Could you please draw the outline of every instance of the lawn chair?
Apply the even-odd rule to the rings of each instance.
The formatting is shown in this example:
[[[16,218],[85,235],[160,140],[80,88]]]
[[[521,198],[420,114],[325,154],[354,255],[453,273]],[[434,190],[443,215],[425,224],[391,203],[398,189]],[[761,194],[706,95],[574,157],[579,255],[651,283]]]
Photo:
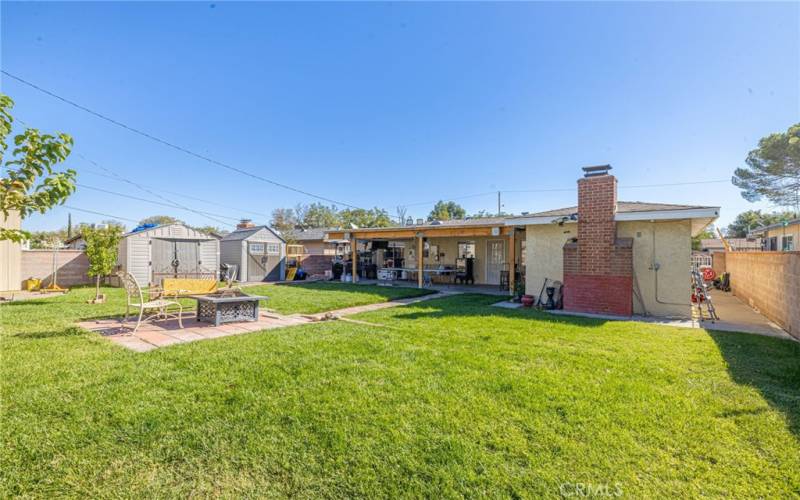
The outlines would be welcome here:
[[[138,329],[142,322],[146,322],[161,319],[176,318],[181,329],[183,328],[182,321],[182,306],[179,302],[162,298],[153,300],[145,301],[142,290],[136,279],[130,274],[124,271],[119,271],[117,274],[126,293],[127,300],[125,316],[123,322],[127,322],[129,316],[132,308],[138,308],[139,311],[136,325],[131,333],[135,333]],[[177,306],[178,309],[177,314],[168,309],[172,306]],[[144,317],[146,312],[150,312],[149,316]]]

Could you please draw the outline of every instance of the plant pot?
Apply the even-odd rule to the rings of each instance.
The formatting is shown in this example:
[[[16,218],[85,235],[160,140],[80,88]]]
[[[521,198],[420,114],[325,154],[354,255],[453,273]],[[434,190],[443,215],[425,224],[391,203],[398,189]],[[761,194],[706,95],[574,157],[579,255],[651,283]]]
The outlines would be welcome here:
[[[534,296],[528,295],[523,295],[521,299],[521,303],[522,303],[524,307],[530,307],[534,304],[535,300]]]
[[[106,295],[101,293],[98,297],[93,299],[87,300],[87,303],[92,304],[96,304],[105,303],[106,301]]]

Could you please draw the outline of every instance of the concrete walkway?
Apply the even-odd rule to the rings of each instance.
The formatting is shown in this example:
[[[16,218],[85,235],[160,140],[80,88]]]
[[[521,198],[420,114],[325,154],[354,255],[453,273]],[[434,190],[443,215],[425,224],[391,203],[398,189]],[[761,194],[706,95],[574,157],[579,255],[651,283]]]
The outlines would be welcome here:
[[[585,317],[599,319],[625,321],[635,321],[653,324],[685,328],[698,328],[715,331],[738,332],[748,333],[785,339],[799,341],[767,318],[757,312],[730,293],[715,291],[711,297],[720,320],[712,322],[709,320],[699,321],[700,318],[684,319],[659,318],[640,316],[623,317],[610,315],[571,312],[562,310],[546,311],[551,314],[559,315]],[[493,305],[498,307],[511,308],[518,308],[522,305],[505,301]],[[693,307],[693,315],[696,316],[696,309]]]
[[[455,294],[453,293],[437,293],[428,295],[347,308],[309,315],[292,314],[284,315],[269,311],[260,310],[258,321],[252,322],[241,322],[224,324],[217,327],[211,324],[197,321],[194,313],[183,313],[183,329],[179,326],[177,320],[169,320],[142,324],[135,334],[131,332],[136,320],[123,323],[121,318],[115,318],[81,322],[78,326],[100,334],[116,344],[138,352],[146,352],[162,347],[201,340],[244,334],[253,332],[299,325],[371,311],[407,305]]]

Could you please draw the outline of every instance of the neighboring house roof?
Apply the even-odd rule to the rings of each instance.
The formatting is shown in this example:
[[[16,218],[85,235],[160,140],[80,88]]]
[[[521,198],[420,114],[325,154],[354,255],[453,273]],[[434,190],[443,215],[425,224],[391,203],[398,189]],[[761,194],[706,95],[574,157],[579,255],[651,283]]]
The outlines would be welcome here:
[[[778,222],[780,223],[772,224],[767,226],[763,226],[755,229],[751,231],[751,234],[762,234],[770,230],[775,229],[784,228],[784,222]],[[791,226],[800,224],[800,218],[787,221],[786,226]]]
[[[260,226],[256,226],[248,228],[238,229],[224,236],[221,241],[233,241],[246,239],[264,229],[265,229],[273,234],[282,241],[285,242],[285,240],[279,233],[268,226],[264,225]]]
[[[702,250],[720,250],[725,248],[724,243],[719,239],[700,239],[700,245]],[[732,240],[728,239],[729,243]]]
[[[323,240],[326,232],[329,231],[336,230],[333,228],[311,228],[309,229],[298,229],[286,232],[286,238],[289,239],[300,242],[305,241],[312,241]]]

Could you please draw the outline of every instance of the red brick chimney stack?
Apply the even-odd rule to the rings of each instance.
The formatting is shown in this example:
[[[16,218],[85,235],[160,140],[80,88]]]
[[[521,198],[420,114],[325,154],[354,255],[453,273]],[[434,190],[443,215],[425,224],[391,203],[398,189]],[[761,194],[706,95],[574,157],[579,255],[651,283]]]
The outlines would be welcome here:
[[[580,274],[589,275],[604,275],[609,273],[610,269],[611,256],[616,238],[616,227],[614,219],[617,205],[617,179],[612,175],[608,174],[611,165],[592,167],[584,167],[585,176],[578,180],[578,255],[580,266]]]
[[[241,219],[239,223],[237,224],[236,228],[239,229],[246,229],[255,227],[255,224],[249,219]]]
[[[615,176],[609,175],[610,165],[584,167],[585,176],[578,181],[578,233],[577,242],[569,242],[563,248],[564,270],[564,309],[573,311],[628,316],[632,314],[632,238],[617,238],[615,217],[617,206],[617,182]]]

